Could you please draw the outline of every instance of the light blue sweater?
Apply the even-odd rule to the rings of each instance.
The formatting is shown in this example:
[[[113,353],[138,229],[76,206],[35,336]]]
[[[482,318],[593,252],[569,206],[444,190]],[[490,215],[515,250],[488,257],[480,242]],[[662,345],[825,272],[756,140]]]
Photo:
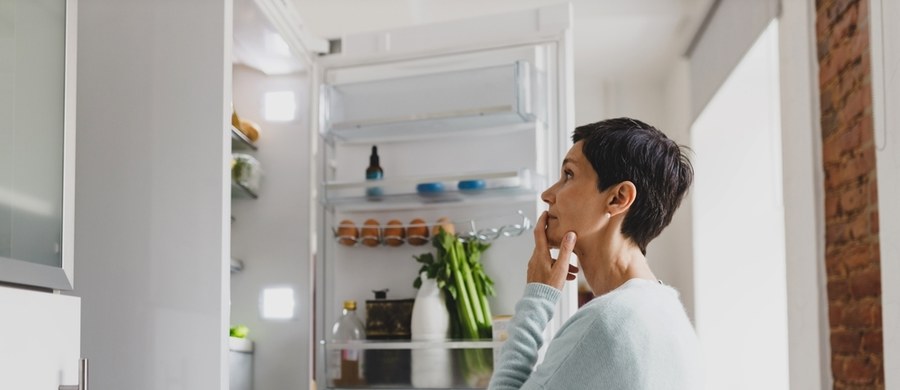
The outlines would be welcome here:
[[[662,284],[642,279],[631,279],[618,288],[587,303],[566,321],[549,344],[542,363],[534,370],[539,350],[543,343],[543,332],[553,313],[560,291],[547,285],[536,283],[527,284],[523,298],[516,304],[516,312],[509,326],[509,336],[502,349],[488,389],[540,389],[553,390],[608,389],[622,390],[639,389],[701,389],[703,381],[698,340],[675,290]]]

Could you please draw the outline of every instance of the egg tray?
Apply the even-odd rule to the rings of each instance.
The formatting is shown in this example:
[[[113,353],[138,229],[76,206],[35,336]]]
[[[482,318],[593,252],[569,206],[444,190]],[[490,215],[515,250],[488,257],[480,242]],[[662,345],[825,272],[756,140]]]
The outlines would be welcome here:
[[[436,224],[412,224],[410,225],[392,225],[385,227],[380,226],[374,227],[364,226],[358,229],[356,225],[340,225],[332,229],[335,241],[342,245],[351,247],[360,245],[372,247],[384,246],[395,247],[401,246],[407,244],[414,246],[421,246],[429,244],[431,240],[430,236],[416,235],[407,235],[408,228],[423,228],[430,232]],[[339,233],[339,229],[346,227],[352,228],[356,233],[356,235],[343,235]],[[386,230],[395,230],[400,229],[405,233],[402,236],[398,235],[385,235]],[[376,230],[378,234],[374,235],[369,234],[365,235],[361,234],[364,229],[370,231]]]
[[[430,243],[431,238],[417,235],[407,237],[395,236],[361,236],[357,238],[352,236],[344,236],[338,235],[335,231],[335,241],[341,245],[351,247],[359,246],[378,247],[382,246],[393,247],[398,247],[407,244],[414,246],[423,246]]]
[[[428,236],[412,235],[401,236],[384,234],[385,230],[402,229],[405,233],[410,228],[424,228],[434,236],[434,228],[442,224],[431,224],[391,225],[387,227],[365,227],[361,229],[357,229],[356,225],[339,225],[332,229],[335,241],[341,245],[352,247],[362,245],[373,247],[383,246],[398,247],[408,243],[414,246],[420,246],[428,244],[431,240]],[[470,227],[469,231],[457,234],[460,240],[476,240],[488,243],[503,237],[513,237],[518,236],[534,227],[530,221],[521,210],[516,213],[522,218],[522,222],[502,226],[498,228],[488,228],[478,229],[473,221],[469,221]],[[338,233],[340,227],[352,227],[357,235],[343,235]],[[363,229],[371,231],[377,228],[378,235],[361,235]]]

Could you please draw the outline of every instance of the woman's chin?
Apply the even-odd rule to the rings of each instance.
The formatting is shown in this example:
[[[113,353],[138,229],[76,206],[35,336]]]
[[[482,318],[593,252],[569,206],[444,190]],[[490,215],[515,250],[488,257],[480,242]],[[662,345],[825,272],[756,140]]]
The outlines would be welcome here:
[[[559,248],[560,243],[562,238],[556,235],[552,235],[548,233],[547,238],[548,247],[551,248]]]

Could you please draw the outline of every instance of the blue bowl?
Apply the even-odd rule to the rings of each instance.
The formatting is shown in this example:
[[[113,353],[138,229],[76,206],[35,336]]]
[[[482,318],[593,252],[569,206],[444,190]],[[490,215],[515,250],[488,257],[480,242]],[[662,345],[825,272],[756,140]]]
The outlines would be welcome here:
[[[457,187],[459,191],[466,193],[475,193],[480,192],[485,189],[485,180],[475,179],[477,180],[467,180],[459,181]]]
[[[436,196],[442,194],[444,191],[444,185],[439,182],[434,182],[432,183],[421,183],[417,185],[416,189],[418,194],[422,196]]]

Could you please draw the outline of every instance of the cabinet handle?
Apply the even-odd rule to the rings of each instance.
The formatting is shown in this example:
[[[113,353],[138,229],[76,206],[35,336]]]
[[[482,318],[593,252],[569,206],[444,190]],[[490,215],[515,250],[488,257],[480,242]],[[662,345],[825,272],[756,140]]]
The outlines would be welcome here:
[[[88,359],[82,358],[80,361],[79,377],[79,381],[78,385],[60,385],[58,390],[89,390],[88,381]]]

